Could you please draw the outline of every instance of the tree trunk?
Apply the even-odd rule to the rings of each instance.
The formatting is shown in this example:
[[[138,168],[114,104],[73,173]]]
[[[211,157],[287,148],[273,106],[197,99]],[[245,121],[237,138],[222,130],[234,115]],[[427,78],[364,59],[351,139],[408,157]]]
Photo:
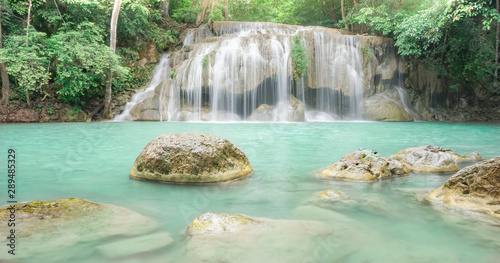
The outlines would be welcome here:
[[[115,0],[113,9],[112,13],[110,31],[110,48],[114,54],[116,50],[116,36],[117,24],[121,5],[122,1],[120,0]],[[105,99],[104,105],[103,116],[105,118],[111,118],[111,110],[112,88],[112,80],[113,76],[111,68],[108,77],[108,82],[107,80]]]
[[[27,21],[26,36],[26,47],[28,47],[29,43],[29,32],[31,13],[32,4],[32,0],[29,0],[29,4]],[[25,86],[25,93],[26,99],[28,106],[28,108],[31,108],[31,104],[29,94],[29,87],[27,86]]]
[[[2,101],[6,104],[10,103],[9,102],[9,96],[12,92],[10,85],[8,74],[6,70],[6,64],[4,63],[0,63],[0,68],[2,83]],[[1,14],[1,2],[0,5],[0,49],[4,48],[3,47],[3,36],[1,20],[2,19]]]
[[[169,12],[169,7],[171,0],[164,0],[160,3],[160,7],[162,11],[162,15],[164,19],[170,19]]]
[[[226,21],[230,20],[228,18],[228,9],[229,3],[228,5],[228,0],[225,0],[224,13],[225,22]]]
[[[341,8],[342,18],[345,25],[345,28],[348,32],[349,30],[349,28],[346,22],[347,22],[346,19],[344,4],[344,0],[341,0]]]
[[[201,8],[196,20],[196,25],[198,26],[202,24],[205,20],[206,18],[207,8],[209,7],[210,1],[211,0],[203,0]]]
[[[334,1],[332,0],[331,2],[332,10],[330,14],[330,16],[333,22],[336,23],[337,23],[337,20],[335,12],[335,8]]]
[[[495,65],[494,82],[494,86],[497,87],[498,85],[498,77],[499,57],[499,51],[500,31],[500,23],[498,20],[497,22],[496,33],[495,60]],[[500,13],[500,0],[496,0],[496,7],[497,13]]]

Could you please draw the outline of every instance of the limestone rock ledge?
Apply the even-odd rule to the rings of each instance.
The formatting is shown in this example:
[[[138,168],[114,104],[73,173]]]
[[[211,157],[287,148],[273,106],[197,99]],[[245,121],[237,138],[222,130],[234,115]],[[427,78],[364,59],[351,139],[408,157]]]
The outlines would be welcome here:
[[[464,168],[451,177],[445,184],[431,192],[427,199],[433,203],[439,203],[449,207],[483,213],[494,217],[500,220],[500,157],[495,157]]]

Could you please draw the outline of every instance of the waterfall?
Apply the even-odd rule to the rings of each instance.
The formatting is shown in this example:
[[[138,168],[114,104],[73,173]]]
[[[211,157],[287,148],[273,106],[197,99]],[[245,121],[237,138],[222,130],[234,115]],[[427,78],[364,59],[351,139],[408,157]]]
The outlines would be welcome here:
[[[136,114],[131,114],[133,109],[138,109],[145,100],[150,100],[155,97],[155,89],[159,85],[164,81],[168,79],[168,75],[170,72],[170,68],[169,64],[171,55],[167,54],[163,55],[158,64],[153,71],[152,78],[146,89],[140,90],[132,97],[131,101],[126,104],[124,110],[120,115],[116,116],[114,120],[119,121],[130,121],[137,120]],[[162,114],[165,108],[165,104],[169,102],[167,102],[158,100],[157,108],[157,112],[151,120],[155,120],[157,116],[159,121],[165,120]],[[159,92],[162,93],[163,89]]]
[[[369,37],[353,35],[345,35],[339,30],[316,27],[306,27],[267,23],[225,22],[213,22],[211,29],[206,24],[198,29],[190,29],[186,31],[182,49],[169,55],[164,55],[154,71],[152,79],[147,88],[137,93],[127,105],[124,110],[115,120],[205,121],[330,121],[343,119],[352,120],[363,119],[362,102],[366,94],[371,88],[377,86],[376,80],[385,76],[392,76],[393,69],[390,62],[383,62],[385,56],[378,54],[367,57],[366,47],[373,49]],[[291,51],[294,44],[293,37],[297,35],[308,54],[307,73],[296,80],[292,79],[293,66]],[[384,74],[387,70],[392,74]]]

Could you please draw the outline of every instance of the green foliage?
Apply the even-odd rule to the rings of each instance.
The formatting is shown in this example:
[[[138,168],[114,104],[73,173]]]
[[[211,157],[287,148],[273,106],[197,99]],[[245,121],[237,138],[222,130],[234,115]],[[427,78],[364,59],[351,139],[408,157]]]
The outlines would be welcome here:
[[[292,70],[292,76],[294,80],[298,80],[299,79],[304,75],[305,75],[307,71],[308,61],[307,51],[302,42],[301,43],[301,38],[298,34],[293,37],[293,40],[291,48]]]
[[[54,80],[56,84],[62,87],[57,93],[62,101],[73,105],[82,104],[94,97],[100,97],[104,95],[102,85],[105,81],[109,70],[113,71],[113,78],[119,79],[124,78],[128,74],[128,70],[120,65],[120,58],[110,50],[108,46],[104,44],[103,36],[99,34],[98,28],[90,23],[86,22],[79,25],[76,30],[66,30],[63,28],[58,34],[54,35],[48,40],[49,52],[53,59],[56,72]]]
[[[191,0],[171,0],[170,8],[171,18],[179,22],[188,23],[190,24],[195,23],[198,14],[200,10],[200,9],[197,5],[193,5],[193,1]]]
[[[175,71],[171,71],[170,73],[170,77],[171,79],[175,79],[176,78],[176,74]]]
[[[169,44],[177,43],[179,41],[178,38],[179,33],[175,30],[166,30],[161,28],[155,27],[149,33],[149,37],[154,41],[158,50],[165,50]]]
[[[493,84],[494,60],[494,34],[488,34],[494,21],[500,21],[500,14],[495,10],[493,1],[485,0],[471,1],[465,0],[449,1],[445,0],[429,1],[423,0],[399,1],[378,0],[374,3],[370,1],[361,1],[360,6],[354,6],[349,15],[349,23],[367,27],[367,31],[375,34],[379,34],[394,38],[398,53],[408,61],[422,63],[437,72],[439,76],[448,78],[451,89],[468,88],[477,85],[489,85]]]
[[[29,36],[29,40],[24,36],[16,35],[8,37],[5,42],[4,48],[0,50],[0,62],[6,62],[8,74],[14,77],[21,88],[30,91],[36,91],[43,85],[48,84],[50,76],[48,69],[49,65],[49,58],[47,50],[46,37],[46,33],[34,32],[30,32]]]
[[[208,63],[208,57],[206,56],[204,56],[201,63],[202,63],[202,68],[206,68],[206,67]]]
[[[365,46],[364,46],[361,48],[362,50],[364,61],[365,64],[369,62],[370,61],[371,53],[371,49],[369,47]]]
[[[394,30],[394,34],[397,38],[396,47],[397,45],[400,54],[404,57],[414,57],[418,58],[421,54],[430,48],[436,47],[440,42],[444,34],[444,29],[443,27],[446,22],[445,20],[444,13],[446,6],[440,5],[438,1],[434,6],[429,9],[419,12],[412,16],[408,17],[398,24]]]

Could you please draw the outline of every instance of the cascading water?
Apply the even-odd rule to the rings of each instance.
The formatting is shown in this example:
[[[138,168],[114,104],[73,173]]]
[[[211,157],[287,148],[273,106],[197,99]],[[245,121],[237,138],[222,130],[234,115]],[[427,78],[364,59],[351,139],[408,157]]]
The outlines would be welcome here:
[[[350,35],[343,35],[341,31],[319,27],[305,27],[268,23],[250,23],[214,22],[211,29],[206,26],[186,31],[183,49],[164,56],[155,70],[148,88],[136,94],[116,120],[205,121],[330,121],[342,119],[358,120],[363,118],[362,100],[373,86],[383,90],[384,83],[392,83],[384,80],[392,77],[390,73],[397,71],[390,62],[383,62],[383,51],[378,51],[371,46],[369,37]],[[296,80],[292,79],[293,61],[291,50],[294,44],[293,37],[298,35],[301,44],[307,53],[308,64],[307,73]]]

